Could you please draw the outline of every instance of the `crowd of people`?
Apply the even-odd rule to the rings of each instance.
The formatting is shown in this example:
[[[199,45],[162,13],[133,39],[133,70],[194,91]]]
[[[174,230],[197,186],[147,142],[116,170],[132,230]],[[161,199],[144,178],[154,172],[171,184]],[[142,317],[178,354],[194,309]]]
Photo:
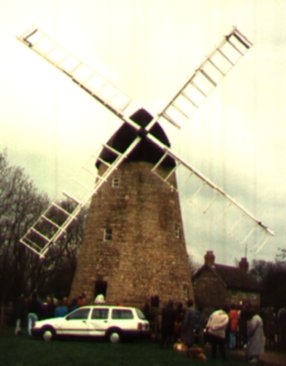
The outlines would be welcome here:
[[[159,298],[154,296],[142,309],[150,323],[151,337],[154,341],[158,341],[162,348],[173,347],[177,342],[181,342],[188,350],[195,345],[204,346],[209,343],[211,350],[211,357],[215,359],[219,355],[222,359],[226,359],[226,350],[232,350],[245,348],[247,359],[251,362],[257,362],[264,351],[265,345],[269,348],[279,345],[286,346],[286,308],[282,308],[276,313],[270,308],[259,311],[247,301],[241,306],[231,305],[227,307],[220,307],[206,313],[195,308],[193,301],[189,300],[186,304],[178,303],[172,300],[162,305]],[[28,297],[21,295],[15,305],[14,313],[15,317],[15,335],[23,333],[23,327],[27,325],[27,333],[31,334],[32,326],[37,320],[64,316],[74,309],[87,303],[85,293],[70,301],[66,298],[59,299],[49,296],[43,301],[34,293]],[[104,304],[104,297],[100,294],[94,302]]]
[[[30,296],[26,297],[22,294],[20,296],[17,300],[15,304],[14,310],[15,324],[15,335],[19,335],[24,332],[24,327],[27,326],[27,333],[31,336],[31,331],[34,323],[38,320],[46,319],[56,317],[63,317],[71,311],[78,307],[86,304],[86,299],[85,294],[80,295],[72,300],[73,301],[68,301],[68,298],[58,299],[53,296],[49,296],[42,300],[35,291]]]
[[[219,307],[207,313],[204,311],[198,311],[193,305],[192,299],[185,305],[187,306],[170,301],[163,306],[161,311],[156,310],[156,306],[145,305],[145,313],[151,324],[151,330],[153,338],[158,339],[162,347],[166,347],[181,342],[189,348],[195,345],[200,345],[204,347],[206,344],[210,344],[211,353],[211,357],[215,359],[219,356],[223,359],[226,359],[227,350],[245,349],[245,354],[248,361],[252,363],[258,362],[264,352],[266,346],[269,348],[285,345],[286,329],[286,309],[280,309],[276,315],[272,309],[262,309],[260,310],[249,302],[246,302],[239,306],[233,304],[229,306]]]

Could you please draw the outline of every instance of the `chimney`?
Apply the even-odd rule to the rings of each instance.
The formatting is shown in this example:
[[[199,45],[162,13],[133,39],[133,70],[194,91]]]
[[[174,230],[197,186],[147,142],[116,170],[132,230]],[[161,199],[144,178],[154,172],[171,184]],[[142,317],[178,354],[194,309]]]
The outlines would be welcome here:
[[[212,266],[214,266],[215,262],[215,255],[214,257],[213,251],[207,251],[204,257],[205,261],[205,265]]]
[[[246,257],[242,257],[239,263],[239,269],[245,272],[246,273],[247,273],[249,268],[249,264]]]

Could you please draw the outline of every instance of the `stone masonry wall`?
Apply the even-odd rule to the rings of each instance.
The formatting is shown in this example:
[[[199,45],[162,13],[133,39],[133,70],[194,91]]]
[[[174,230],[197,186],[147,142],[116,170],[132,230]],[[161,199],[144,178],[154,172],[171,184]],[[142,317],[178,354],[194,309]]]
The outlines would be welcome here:
[[[107,285],[106,300],[111,303],[118,303],[142,305],[152,296],[158,295],[162,302],[171,299],[184,302],[189,298],[193,298],[193,291],[183,229],[178,193],[170,188],[151,172],[151,164],[146,162],[128,162],[121,165],[109,180],[93,198],[90,207],[85,229],[85,234],[78,258],[77,268],[72,287],[70,296],[74,297],[85,292],[90,302],[95,298],[95,281],[105,281]],[[103,236],[105,228],[112,229],[112,240],[103,241]],[[112,187],[112,178],[117,178],[120,182],[118,187]]]
[[[230,298],[230,294],[222,280],[217,277],[213,272],[209,270],[210,271],[203,271],[196,279],[193,284],[194,288],[195,298],[197,305],[201,308],[213,308],[217,306],[222,306],[228,303]]]

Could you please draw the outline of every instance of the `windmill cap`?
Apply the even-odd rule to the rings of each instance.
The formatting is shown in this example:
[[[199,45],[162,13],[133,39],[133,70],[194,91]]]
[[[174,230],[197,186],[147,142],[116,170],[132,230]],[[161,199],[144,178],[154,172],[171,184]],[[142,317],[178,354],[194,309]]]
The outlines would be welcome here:
[[[150,162],[155,164],[162,157],[164,153],[161,148],[148,139],[145,134],[137,130],[125,122],[112,136],[106,144],[110,146],[121,153],[124,153],[139,134],[141,139],[140,143],[134,148],[125,160],[125,162],[138,161]],[[134,122],[144,129],[150,122],[153,118],[151,114],[144,109],[140,109],[133,113],[130,117]],[[158,122],[156,122],[151,128],[149,133],[162,143],[168,147],[170,147],[170,143],[166,134]],[[107,148],[103,148],[100,154],[100,158],[108,163],[112,163],[115,159],[115,155],[110,152]],[[166,158],[161,166],[167,167],[171,167],[175,166],[175,161],[171,158]],[[96,164],[97,169],[101,165],[101,161],[97,159]]]

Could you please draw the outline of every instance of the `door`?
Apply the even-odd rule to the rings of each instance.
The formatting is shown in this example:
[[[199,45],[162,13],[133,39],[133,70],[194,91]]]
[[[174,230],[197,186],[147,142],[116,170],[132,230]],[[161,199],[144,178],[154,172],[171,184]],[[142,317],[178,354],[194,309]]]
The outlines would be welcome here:
[[[59,329],[57,330],[58,334],[76,336],[88,336],[89,334],[89,320],[90,308],[81,308],[72,312],[72,313],[65,317]]]
[[[97,308],[93,308],[89,322],[89,334],[92,336],[105,336],[106,332],[106,331],[109,327],[110,323],[109,318],[109,313],[110,309],[106,307],[95,307]]]
[[[106,297],[107,289],[107,282],[103,280],[97,280],[95,283],[94,294],[94,298],[98,297],[97,296],[97,295],[101,294],[105,297],[104,298]]]

